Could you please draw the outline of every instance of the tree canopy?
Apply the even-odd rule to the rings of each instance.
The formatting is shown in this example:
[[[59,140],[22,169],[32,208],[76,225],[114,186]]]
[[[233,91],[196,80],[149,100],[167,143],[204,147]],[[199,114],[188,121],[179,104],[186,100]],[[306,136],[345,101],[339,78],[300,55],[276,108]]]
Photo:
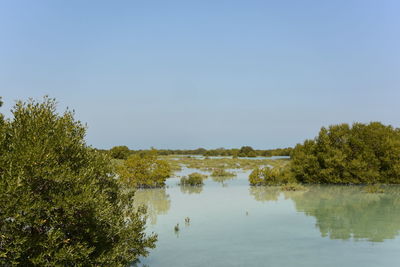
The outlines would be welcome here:
[[[355,123],[351,126],[347,124],[334,125],[327,128],[322,128],[316,138],[312,140],[307,140],[302,144],[297,145],[292,153],[291,170],[296,180],[305,183],[355,184],[391,183],[396,184],[400,183],[400,129],[390,126],[386,126],[378,122],[372,122],[368,124]]]
[[[56,101],[46,97],[42,102],[30,101],[26,103],[19,101],[12,110],[12,118],[3,120],[0,115],[0,265],[5,266],[17,265],[26,266],[65,266],[80,265],[125,266],[142,255],[147,255],[148,249],[153,247],[157,236],[144,234],[145,220],[142,210],[136,211],[132,208],[132,194],[122,189],[113,173],[109,158],[86,145],[84,139],[86,128],[78,121],[74,120],[74,114],[68,110],[60,116],[56,111]]]
[[[110,149],[110,155],[112,158],[119,159],[127,159],[130,153],[130,151],[128,147],[126,146],[114,146],[114,147]]]
[[[257,155],[254,149],[250,146],[244,146],[242,147],[241,147],[238,153],[238,156],[241,157],[256,157]]]
[[[120,177],[123,182],[130,186],[135,187],[161,187],[165,185],[165,181],[171,174],[171,168],[167,161],[158,159],[157,155],[157,151],[153,149],[149,151],[144,151],[138,154],[131,155],[123,164],[118,166],[117,170]]]

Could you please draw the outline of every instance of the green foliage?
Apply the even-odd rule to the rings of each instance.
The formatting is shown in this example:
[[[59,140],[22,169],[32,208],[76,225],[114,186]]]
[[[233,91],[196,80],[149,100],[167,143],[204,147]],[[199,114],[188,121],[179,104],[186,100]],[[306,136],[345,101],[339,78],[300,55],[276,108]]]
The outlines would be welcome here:
[[[211,174],[211,176],[216,177],[229,177],[234,176],[237,174],[230,172],[229,172],[222,168],[217,168],[213,169],[213,170]]]
[[[238,153],[239,158],[240,157],[256,157],[257,155],[253,148],[249,146],[242,146]]]
[[[158,159],[156,150],[152,150],[150,151],[144,151],[138,154],[135,154],[131,156],[125,161],[121,165],[117,166],[117,171],[123,182],[131,187],[149,188],[154,187],[161,187],[165,185],[165,181],[171,174],[171,168],[167,161]]]
[[[255,150],[252,148],[247,146],[242,149],[233,148],[231,149],[220,148],[207,150],[203,148],[199,148],[194,150],[178,150],[164,149],[158,150],[160,156],[161,155],[201,155],[209,157],[212,156],[228,156],[237,157],[241,149],[242,151],[242,157],[265,156],[265,157],[276,156],[289,156],[293,148],[282,148],[263,150]],[[133,151],[133,153],[140,152],[142,151],[140,150],[136,151]]]
[[[207,178],[207,176],[203,174],[195,172],[188,175],[188,177],[182,177],[180,180],[180,184],[183,185],[197,186],[205,184],[203,182],[203,180]]]
[[[157,237],[144,235],[145,219],[143,211],[133,211],[132,206],[133,193],[125,193],[113,175],[109,159],[86,145],[84,140],[85,130],[81,123],[74,120],[72,112],[67,111],[61,115],[57,114],[55,101],[46,97],[41,104],[32,100],[27,103],[18,102],[12,111],[13,119],[1,120],[0,129],[0,266],[18,265],[23,266],[125,266],[139,257],[147,255],[147,249],[153,247]]]
[[[400,130],[396,129],[391,126],[385,126],[378,122],[373,122],[368,124],[356,123],[350,127],[348,124],[343,124],[331,126],[328,129],[322,128],[318,136],[313,140],[307,140],[302,144],[297,145],[292,154],[292,172],[297,180],[304,183],[356,184],[390,183],[395,184],[400,183]]]
[[[4,132],[3,134],[4,128],[4,118],[3,114],[0,113],[0,138],[3,137],[4,137]],[[0,108],[3,104],[2,99],[0,96]],[[1,142],[1,138],[0,140]]]
[[[238,169],[251,170],[260,166],[270,165],[276,167],[280,168],[285,166],[291,161],[288,159],[259,159],[237,158],[205,158],[182,156],[163,156],[162,159],[166,160],[172,166],[176,166],[174,170],[181,165],[183,165],[189,168],[193,168],[200,169],[206,171],[213,171],[213,169]]]
[[[249,176],[249,179],[250,185],[278,185],[285,184],[293,182],[295,182],[288,168],[273,168],[266,167],[262,168],[257,168],[253,170]]]
[[[130,153],[130,151],[128,147],[126,146],[116,146],[110,149],[110,156],[115,159],[127,159]]]

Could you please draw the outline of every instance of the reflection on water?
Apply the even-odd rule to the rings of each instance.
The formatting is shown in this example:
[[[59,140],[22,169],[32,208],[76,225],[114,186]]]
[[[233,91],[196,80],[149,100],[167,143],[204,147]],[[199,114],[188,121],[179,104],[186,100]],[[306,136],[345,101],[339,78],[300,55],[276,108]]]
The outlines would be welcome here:
[[[360,186],[309,186],[307,191],[298,191],[282,192],[279,187],[250,187],[249,191],[255,200],[263,202],[272,201],[278,201],[281,194],[287,199],[293,200],[297,211],[316,218],[316,225],[320,231],[322,237],[328,237],[332,239],[339,239],[346,240],[350,239],[359,240],[367,240],[373,242],[381,242],[387,239],[393,239],[399,234],[400,228],[400,188],[394,186],[386,188],[385,193],[379,194],[373,194],[365,193]]]
[[[148,208],[150,223],[146,229],[149,233],[154,232],[158,234],[158,240],[156,248],[150,251],[149,257],[140,259],[140,265],[184,267],[197,266],[294,266],[298,267],[321,266],[327,267],[348,266],[378,267],[400,266],[400,258],[397,254],[400,250],[400,187],[392,186],[385,188],[385,194],[365,194],[360,186],[307,186],[307,191],[282,192],[279,187],[253,187],[248,184],[248,172],[238,172],[236,177],[222,181],[217,179],[205,179],[203,187],[179,186],[179,176],[167,180],[167,188],[138,190],[136,194],[137,204],[145,204]],[[183,169],[178,175],[186,175],[197,170]],[[173,229],[179,223],[179,232]],[[230,186],[221,187],[222,183]]]
[[[140,189],[135,192],[135,207],[143,206],[147,206],[147,213],[149,220],[151,224],[157,224],[157,215],[163,214],[167,214],[167,213],[170,208],[171,203],[169,195],[166,192],[166,188],[159,188],[155,189]]]
[[[180,191],[185,194],[198,194],[202,192],[203,190],[203,185],[194,186],[186,185],[180,185]]]
[[[295,202],[297,210],[317,219],[317,225],[323,237],[328,236],[332,239],[342,239],[346,240],[352,238],[356,240],[365,239],[375,242],[381,242],[387,239],[393,239],[399,234],[400,226],[400,199],[398,194],[398,190],[388,188],[384,194],[371,194],[363,192],[361,187],[353,186],[349,187],[341,186],[322,186],[318,187],[313,187],[306,193],[289,197]]]
[[[211,176],[211,177],[213,181],[222,185],[222,187],[227,187],[228,185],[227,181],[237,178],[234,176]]]
[[[274,186],[250,186],[249,188],[249,192],[255,199],[256,200],[262,202],[273,201],[277,201],[281,193],[280,187]]]

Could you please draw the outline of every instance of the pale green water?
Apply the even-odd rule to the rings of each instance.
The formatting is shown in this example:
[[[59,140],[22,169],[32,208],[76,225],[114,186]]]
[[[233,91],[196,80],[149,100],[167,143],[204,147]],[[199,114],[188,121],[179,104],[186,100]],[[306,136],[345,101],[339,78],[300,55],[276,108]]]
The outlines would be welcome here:
[[[137,201],[148,205],[150,216],[147,231],[157,233],[159,237],[156,248],[139,265],[176,267],[203,266],[369,266],[400,266],[400,187],[387,187],[384,194],[371,194],[363,193],[360,187],[330,186],[311,186],[307,192],[281,192],[277,188],[249,187],[247,179],[249,173],[239,173],[236,178],[216,181],[208,177],[205,186],[198,188],[182,188],[177,185],[179,178],[168,179],[168,189],[159,189],[141,190],[136,193]],[[178,222],[181,230],[175,234],[174,227]],[[190,225],[185,225],[185,217],[190,217]],[[185,169],[180,175],[196,171]]]

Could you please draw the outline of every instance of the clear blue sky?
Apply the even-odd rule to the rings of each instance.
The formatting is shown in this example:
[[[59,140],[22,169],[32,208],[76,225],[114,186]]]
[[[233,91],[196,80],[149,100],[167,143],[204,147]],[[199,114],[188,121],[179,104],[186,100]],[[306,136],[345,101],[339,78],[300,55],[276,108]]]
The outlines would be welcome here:
[[[9,110],[16,99],[39,98],[47,94],[58,99],[60,111],[67,106],[76,110],[76,118],[88,124],[87,143],[100,148],[107,148],[117,145],[128,145],[131,149],[154,147],[160,148],[235,147],[250,145],[256,148],[270,148],[292,146],[306,138],[314,137],[321,126],[339,123],[379,121],[399,127],[400,101],[400,1],[337,0],[333,1],[284,1],[217,1],[98,1],[22,1],[0,1],[0,95],[5,103],[1,111],[9,116]]]

